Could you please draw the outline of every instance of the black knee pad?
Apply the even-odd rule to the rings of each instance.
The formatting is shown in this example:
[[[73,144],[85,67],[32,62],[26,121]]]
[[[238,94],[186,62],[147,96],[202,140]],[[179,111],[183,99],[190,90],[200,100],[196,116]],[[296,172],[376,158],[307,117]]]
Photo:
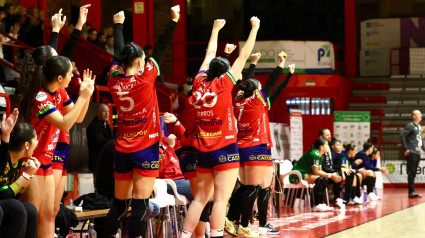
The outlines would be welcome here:
[[[259,190],[258,195],[258,199],[257,203],[263,203],[267,202],[267,204],[270,198],[270,187],[266,187],[268,188],[261,189]]]
[[[130,230],[129,234],[130,238],[142,236],[144,235],[143,232],[145,231],[145,227],[143,225],[143,220],[145,219],[147,212],[149,204],[149,199],[133,199],[131,203],[132,205],[132,211],[130,219]]]
[[[114,198],[112,205],[109,211],[106,219],[105,222],[104,237],[113,237],[117,232],[119,224],[119,220],[125,215],[130,205],[130,200],[122,200]]]
[[[200,221],[205,222],[209,222],[209,217],[210,217],[213,204],[213,202],[211,199],[206,205],[203,210],[201,214]]]

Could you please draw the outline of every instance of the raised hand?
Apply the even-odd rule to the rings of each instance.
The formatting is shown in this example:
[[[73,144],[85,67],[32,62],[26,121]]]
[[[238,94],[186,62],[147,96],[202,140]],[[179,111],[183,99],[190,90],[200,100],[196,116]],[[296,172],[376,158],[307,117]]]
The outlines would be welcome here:
[[[226,54],[230,54],[238,47],[234,44],[231,44],[227,43],[225,47],[224,51]]]
[[[8,142],[10,135],[10,134],[18,119],[19,112],[17,108],[15,108],[12,113],[11,113],[7,119],[5,114],[3,114],[3,116],[1,124],[2,139],[6,142],[8,143]]]
[[[65,15],[62,19],[62,8],[61,8],[58,13],[54,14],[51,19],[52,27],[52,31],[55,32],[59,32],[61,28],[65,25],[66,20],[66,16]]]
[[[121,23],[119,24],[123,24],[125,19],[124,13],[125,12],[121,11],[119,12],[113,16],[113,20],[114,24]]]
[[[83,71],[83,80],[84,81],[80,82],[80,88],[79,95],[84,98],[89,98],[92,94],[94,90],[94,83],[96,76],[93,76],[91,71],[88,69]]]
[[[224,19],[218,19],[214,21],[213,29],[220,30],[223,28],[226,22]]]
[[[257,53],[255,53],[251,54],[250,59],[251,57],[251,63],[256,65],[261,57],[261,53],[259,52]]]
[[[176,122],[177,119],[175,115],[171,113],[166,112],[165,114],[164,112],[163,118],[164,122],[168,124],[168,123],[172,123]]]
[[[260,25],[260,21],[258,17],[254,16],[250,19],[253,30],[254,29],[259,29]]]
[[[295,70],[295,64],[290,64],[292,65],[288,65],[288,67],[289,73],[294,74]]]
[[[87,4],[85,5],[80,7],[80,9],[78,21],[75,27],[76,29],[81,30],[83,26],[87,21],[88,9],[91,5],[92,4]]]
[[[178,5],[174,6],[171,9],[171,16],[173,21],[178,22],[178,21],[180,17],[180,6]]]

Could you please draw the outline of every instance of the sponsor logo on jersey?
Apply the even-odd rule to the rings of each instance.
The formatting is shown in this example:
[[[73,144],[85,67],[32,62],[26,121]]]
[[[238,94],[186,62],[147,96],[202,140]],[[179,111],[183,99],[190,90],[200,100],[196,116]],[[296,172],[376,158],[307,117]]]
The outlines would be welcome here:
[[[149,71],[153,69],[153,67],[151,63],[149,61],[146,65],[146,67],[148,70]]]
[[[227,160],[230,161],[239,161],[240,159],[239,154],[229,154],[231,155],[227,155]]]
[[[228,135],[230,136],[225,136],[225,139],[233,139],[236,137],[233,135]]]
[[[198,137],[203,138],[209,137],[212,138],[218,137],[220,136],[221,138],[222,134],[222,131],[217,131],[219,132],[200,132]]]
[[[146,123],[147,122],[147,118],[137,118],[135,119],[127,120],[123,120],[119,119],[118,122],[118,124],[125,126],[134,126]]]
[[[154,138],[159,136],[158,131],[157,133],[151,134],[150,133],[149,138]]]
[[[222,120],[214,119],[210,119],[212,120],[197,120],[197,124],[201,126],[207,127],[210,126],[214,126],[221,125],[223,123]]]
[[[251,155],[250,157],[249,155],[249,160],[255,160],[256,158],[256,156],[255,155]]]
[[[238,129],[238,133],[252,133],[253,131],[253,129],[251,128],[249,129]]]
[[[159,167],[159,161],[152,161],[151,165],[151,169],[158,169]]]
[[[38,108],[40,111],[46,108],[51,105],[52,105],[52,102],[50,101],[46,101],[48,102],[38,105]]]
[[[36,100],[41,102],[47,99],[47,94],[44,92],[39,92],[36,97]]]
[[[138,137],[143,136],[147,133],[147,130],[143,130],[138,132],[132,133],[125,133],[121,134],[119,138],[125,138],[129,139]]]
[[[210,111],[197,111],[197,116],[201,117],[202,116],[214,116],[214,114],[213,110],[208,110]]]

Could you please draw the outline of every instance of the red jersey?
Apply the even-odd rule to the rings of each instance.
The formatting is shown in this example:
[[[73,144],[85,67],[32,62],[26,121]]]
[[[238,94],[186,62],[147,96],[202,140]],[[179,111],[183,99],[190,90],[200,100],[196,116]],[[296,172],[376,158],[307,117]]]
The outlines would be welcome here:
[[[243,91],[239,91],[234,104],[234,109],[235,115],[237,119],[237,125],[238,129],[237,140],[238,148],[246,148],[251,147],[262,144],[267,144],[268,142],[266,125],[267,103],[266,99],[263,93],[257,92],[250,97],[246,98],[243,95]]]
[[[219,149],[236,142],[236,137],[237,131],[235,127],[234,115],[232,103],[232,88],[237,83],[229,71],[211,81],[207,81],[207,75],[206,71],[200,71],[196,76],[194,80],[192,99],[194,107],[196,111],[196,121],[199,132],[195,146],[197,146],[198,150],[206,152]]]
[[[60,131],[59,137],[58,140],[59,143],[65,143],[69,145],[70,143],[69,132]]]
[[[39,143],[34,151],[34,156],[43,164],[49,164],[53,155],[54,150],[55,152],[56,145],[59,139],[60,130],[45,120],[46,116],[58,110],[63,115],[63,107],[73,103],[64,89],[60,88],[56,92],[52,93],[42,89],[39,91],[34,101],[32,111],[32,119],[30,124],[35,128],[37,135]]]
[[[175,180],[184,178],[184,177],[181,171],[179,163],[179,160],[175,153],[173,148],[169,147],[168,143],[168,139],[167,137],[163,137],[160,141],[160,145],[159,152],[160,156],[159,169],[159,178],[164,179],[170,179]]]
[[[190,103],[191,99],[190,97],[189,97],[185,104],[185,108],[184,113],[179,119],[180,121],[180,125],[178,126],[174,126],[174,131],[180,142],[180,147],[187,146],[191,146],[198,147],[194,144],[198,141],[194,139],[199,133],[199,131],[196,125],[196,111],[192,104]]]
[[[118,152],[130,153],[142,150],[158,142],[161,134],[159,111],[155,83],[156,78],[160,73],[158,65],[154,59],[150,58],[145,65],[143,70],[135,75],[126,76],[122,67],[118,64],[114,63],[111,68],[110,73],[110,78],[108,82],[108,86],[118,113],[117,138],[115,148]]]

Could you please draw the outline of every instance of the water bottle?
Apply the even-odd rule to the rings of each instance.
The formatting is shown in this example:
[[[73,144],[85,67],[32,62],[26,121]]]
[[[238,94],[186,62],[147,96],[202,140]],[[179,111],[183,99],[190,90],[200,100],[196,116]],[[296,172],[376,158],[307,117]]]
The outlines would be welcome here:
[[[73,227],[70,227],[69,230],[69,234],[65,237],[68,238],[77,238],[77,237],[73,232]]]
[[[75,206],[73,202],[73,199],[69,199],[69,203],[66,207],[69,209],[74,211],[75,210]]]
[[[368,202],[367,197],[367,191],[366,186],[363,186],[363,193],[364,199],[364,203],[367,203]]]
[[[55,233],[57,237],[58,238],[63,238],[61,234],[60,233],[60,228],[58,227],[56,228],[55,229]]]
[[[94,228],[94,224],[92,223],[91,222],[89,226],[88,237],[91,238],[97,238],[97,234]]]

